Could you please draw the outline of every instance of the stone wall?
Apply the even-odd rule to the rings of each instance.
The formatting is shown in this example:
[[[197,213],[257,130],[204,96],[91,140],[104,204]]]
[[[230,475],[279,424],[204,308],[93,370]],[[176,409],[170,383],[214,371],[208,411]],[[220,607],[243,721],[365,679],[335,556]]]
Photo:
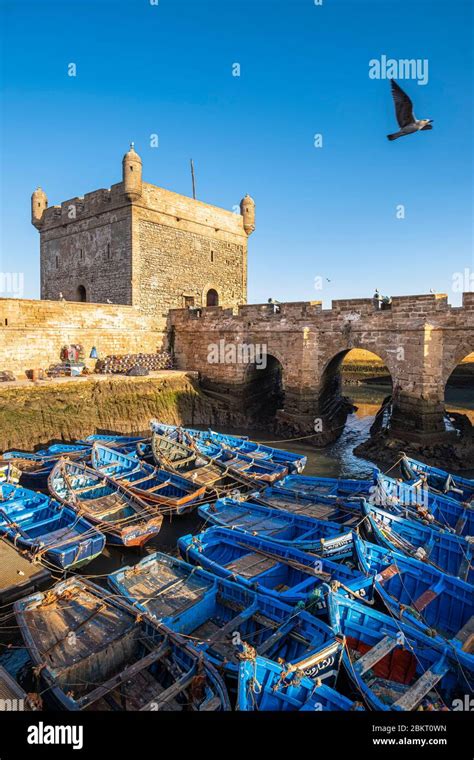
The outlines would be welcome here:
[[[181,308],[185,306],[185,297],[192,299],[195,306],[205,305],[207,292],[211,289],[217,290],[220,306],[234,306],[245,302],[247,294],[247,236],[243,228],[243,220],[241,215],[144,183],[142,197],[133,207],[133,266],[134,304],[145,313],[163,316],[172,308]]]
[[[100,190],[87,194],[82,198],[74,198],[46,209],[43,216],[40,237],[41,277],[41,299],[58,300],[60,292],[69,301],[85,301],[96,303],[105,303],[109,301],[120,304],[132,304],[131,209],[122,192],[121,183],[108,190]],[[79,288],[84,288],[84,294],[79,294]]]
[[[83,344],[87,358],[94,345],[100,357],[115,353],[155,352],[165,345],[165,321],[148,318],[132,307],[115,305],[8,299],[0,299],[0,370],[11,370],[19,379],[23,377],[26,369],[45,368],[60,361],[60,350],[63,345],[78,343]],[[86,358],[90,369],[95,365],[95,360]]]

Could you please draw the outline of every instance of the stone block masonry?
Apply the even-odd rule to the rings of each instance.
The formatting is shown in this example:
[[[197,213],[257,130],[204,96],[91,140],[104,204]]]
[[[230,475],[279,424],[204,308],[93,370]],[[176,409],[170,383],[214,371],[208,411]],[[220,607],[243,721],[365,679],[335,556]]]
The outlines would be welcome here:
[[[170,308],[213,306],[234,306],[245,303],[247,295],[247,240],[255,226],[255,205],[249,195],[242,199],[239,214],[173,192],[142,181],[142,161],[132,147],[122,161],[122,182],[112,185],[110,189],[100,189],[50,207],[45,193],[39,187],[32,195],[32,222],[40,233],[41,277],[41,299],[60,300],[61,294],[69,301],[124,304],[134,306],[145,314],[159,318],[166,316]]]
[[[34,368],[45,368],[60,361],[60,350],[63,345],[79,343],[84,346],[87,366],[92,369],[97,360],[88,358],[92,347],[96,347],[100,358],[112,354],[135,353],[153,353],[166,347],[166,321],[146,316],[133,307],[115,305],[8,299],[0,299],[0,370],[10,370],[19,378],[24,376],[26,370]]]
[[[393,404],[392,431],[404,439],[444,438],[444,391],[447,380],[457,365],[474,350],[474,293],[464,293],[462,307],[450,307],[446,296],[433,294],[393,298],[391,310],[375,310],[372,299],[334,300],[331,309],[324,310],[320,302],[282,303],[278,310],[267,304],[242,306],[238,309],[204,309],[200,315],[181,311],[172,311],[169,316],[175,330],[175,347],[178,366],[199,372],[206,387],[242,405],[252,400],[252,392],[257,375],[266,388],[265,369],[255,372],[255,366],[229,361],[209,362],[209,347],[223,341],[227,344],[263,346],[267,354],[269,371],[275,375],[275,362],[279,362],[284,392],[284,407],[278,414],[290,430],[310,434],[316,419],[321,417],[323,424],[322,442],[327,442],[341,421],[338,404],[340,393],[340,368],[345,355],[353,348],[369,350],[381,358],[387,366],[393,380]]]

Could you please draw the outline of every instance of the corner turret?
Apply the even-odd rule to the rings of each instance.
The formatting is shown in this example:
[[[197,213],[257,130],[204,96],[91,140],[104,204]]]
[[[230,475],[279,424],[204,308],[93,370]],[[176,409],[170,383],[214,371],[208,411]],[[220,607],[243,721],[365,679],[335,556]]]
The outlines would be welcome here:
[[[138,200],[142,194],[142,161],[140,157],[134,150],[134,143],[132,142],[130,146],[130,150],[124,155],[122,163],[123,187],[124,192],[129,201],[133,201]]]
[[[31,200],[31,222],[37,229],[41,228],[43,221],[43,214],[48,205],[47,197],[44,191],[39,187],[32,193]]]
[[[244,229],[247,235],[250,235],[255,229],[255,203],[253,199],[247,194],[240,202],[240,208],[241,214],[243,218],[243,223]]]

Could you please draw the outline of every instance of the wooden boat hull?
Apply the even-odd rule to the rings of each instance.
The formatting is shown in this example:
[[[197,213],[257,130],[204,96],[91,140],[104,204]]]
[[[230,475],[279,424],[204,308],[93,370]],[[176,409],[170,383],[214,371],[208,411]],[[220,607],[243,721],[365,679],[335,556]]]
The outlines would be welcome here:
[[[404,622],[418,629],[428,635],[442,647],[448,643],[456,649],[457,656],[474,668],[474,616],[473,590],[471,585],[457,578],[452,577],[416,559],[407,557],[396,551],[365,542],[359,536],[354,536],[354,545],[359,567],[362,571],[373,575],[376,589],[388,611]],[[471,642],[465,642],[465,635],[472,628]],[[472,651],[465,651],[462,646],[466,643]]]
[[[306,516],[321,521],[336,523],[347,530],[356,529],[363,519],[362,505],[365,501],[361,498],[354,498],[320,495],[316,493],[304,493],[284,488],[279,486],[268,487],[258,493],[253,494],[249,497],[258,504],[289,512],[295,515]]]
[[[330,560],[275,543],[270,540],[217,527],[212,527],[196,536],[189,535],[178,538],[178,547],[182,557],[187,561],[200,566],[223,578],[235,581],[245,587],[254,589],[271,597],[290,604],[304,603],[317,615],[324,615],[326,611],[326,590],[328,582],[335,581],[343,584],[348,593],[358,594],[365,598],[370,598],[372,591],[372,579]]]
[[[220,462],[215,462],[186,445],[154,432],[152,436],[151,446],[154,460],[159,467],[163,467],[167,470],[186,479],[195,485],[205,487],[209,498],[215,498],[234,489],[238,489],[244,492],[249,492],[256,487],[254,481],[228,468]]]
[[[205,443],[198,440],[195,443],[196,449],[202,454],[210,459],[214,463],[218,462],[232,472],[235,472],[257,483],[268,484],[272,484],[280,480],[287,475],[288,471],[287,467],[281,464],[274,464],[269,461],[263,462],[248,455],[211,443]]]
[[[329,592],[328,605],[330,621],[335,633],[345,637],[343,663],[348,675],[371,709],[383,711],[412,711],[422,706],[426,709],[453,709],[454,700],[472,690],[474,673],[464,662],[460,663],[451,647],[441,646],[427,636],[397,619],[379,612],[372,607],[348,599],[337,593]]]
[[[408,483],[412,485],[422,480],[430,488],[436,493],[440,493],[445,496],[469,504],[474,501],[474,479],[470,479],[460,476],[454,475],[445,470],[431,466],[403,455],[400,465],[400,468],[403,479]]]
[[[389,549],[400,551],[408,556],[414,556],[449,574],[457,577],[472,584],[474,583],[473,547],[466,539],[424,524],[420,521],[410,520],[383,510],[365,502],[364,509],[371,526],[372,536],[371,540]]]
[[[159,711],[163,710],[188,711],[228,710],[230,706],[226,689],[221,678],[212,666],[190,649],[182,638],[144,616],[132,607],[111,598],[109,593],[89,581],[74,577],[55,586],[45,594],[38,593],[17,602],[14,609],[20,629],[34,666],[38,668],[47,687],[46,693],[51,694],[62,708],[68,710]]]
[[[474,535],[474,509],[454,499],[432,492],[422,484],[416,486],[389,477],[375,470],[373,480],[318,478],[303,476],[288,476],[279,484],[296,492],[308,496],[319,494],[344,497],[364,497],[377,506],[409,518],[419,520],[443,530],[450,530],[457,535],[466,536]]]
[[[82,459],[87,458],[90,452],[90,446],[79,444],[54,444],[46,449],[34,453],[30,452],[12,451],[5,452],[0,460],[0,465],[9,464],[14,464],[21,472],[20,482],[25,488],[38,489],[42,489],[46,488],[49,475],[60,457],[66,453],[72,459]]]
[[[263,657],[257,657],[256,659],[242,663],[239,670],[237,706],[239,711],[318,711],[341,711],[364,710],[362,706],[352,701],[335,690],[322,682],[315,683],[312,679],[305,677],[301,678],[297,672]]]
[[[198,509],[200,515],[205,521],[206,525],[214,525],[268,538],[277,543],[338,560],[351,556],[353,552],[352,532],[339,524],[326,520],[320,520],[286,511],[271,508],[249,501],[239,501],[229,498],[223,498],[212,504],[205,504]]]
[[[210,443],[248,455],[257,460],[273,462],[275,464],[283,464],[291,473],[301,473],[306,465],[307,457],[282,449],[276,448],[249,440],[247,436],[238,436],[219,433],[210,429],[204,431],[183,427],[163,424],[154,419],[151,423],[152,430],[162,435],[169,436],[176,440],[186,442],[192,439],[206,443]]]
[[[105,546],[105,536],[95,527],[83,517],[78,518],[75,511],[56,502],[47,495],[41,494],[16,486],[1,484],[0,489],[0,532],[16,546],[27,551],[31,557],[38,561],[42,558],[61,570],[78,569],[84,566],[101,554]]]
[[[205,486],[198,487],[186,479],[162,469],[153,466],[133,457],[99,443],[94,443],[92,448],[91,461],[94,468],[102,474],[106,474],[116,482],[122,484],[146,503],[160,506],[170,514],[180,514],[191,511],[203,497],[206,490]]]
[[[141,547],[159,533],[164,516],[155,508],[148,505],[121,485],[105,475],[100,474],[83,464],[62,459],[55,465],[48,479],[49,491],[62,503],[69,506],[79,514],[86,516],[89,521],[98,526],[106,536],[109,543],[131,547]]]
[[[272,660],[282,660],[309,677],[322,679],[331,686],[337,678],[342,650],[341,642],[335,639],[329,626],[303,610],[296,612],[292,607],[225,580],[176,558],[158,552],[145,558],[137,565],[120,569],[109,576],[108,581],[115,593],[172,630],[185,635],[196,650],[205,654],[206,658],[216,666],[223,669],[228,676],[237,677],[239,662],[260,652]]]

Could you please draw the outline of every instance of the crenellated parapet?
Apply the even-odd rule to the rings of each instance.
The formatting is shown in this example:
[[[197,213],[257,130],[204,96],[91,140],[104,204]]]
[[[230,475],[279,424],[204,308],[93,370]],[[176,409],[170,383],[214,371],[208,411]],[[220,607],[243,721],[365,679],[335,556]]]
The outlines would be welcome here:
[[[330,309],[324,309],[321,301],[271,303],[240,305],[233,309],[224,309],[220,307],[193,309],[175,309],[170,311],[170,318],[173,323],[185,324],[198,321],[218,323],[222,319],[228,324],[229,318],[233,319],[236,325],[269,321],[274,324],[292,322],[324,325],[329,322],[343,322],[359,329],[382,326],[388,322],[393,323],[400,322],[401,326],[406,326],[406,319],[416,324],[421,320],[435,319],[437,323],[449,325],[454,321],[471,323],[472,318],[471,313],[474,309],[474,292],[463,293],[463,306],[453,307],[449,304],[447,294],[432,294],[408,296],[393,296],[391,305],[386,309],[376,308],[373,299],[349,299],[333,300]]]

